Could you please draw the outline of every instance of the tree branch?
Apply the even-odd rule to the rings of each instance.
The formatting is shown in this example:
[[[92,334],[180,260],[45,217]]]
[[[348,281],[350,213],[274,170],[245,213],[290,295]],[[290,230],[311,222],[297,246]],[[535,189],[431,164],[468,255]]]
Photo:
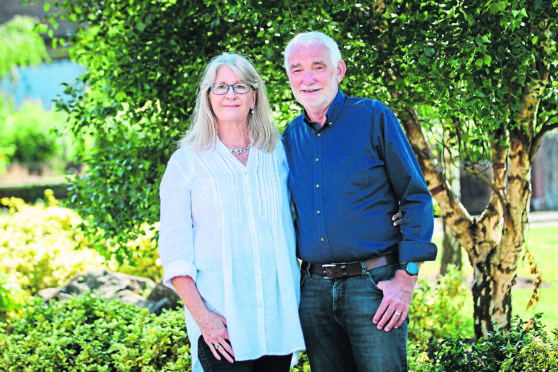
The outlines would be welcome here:
[[[554,118],[558,118],[558,113],[554,115],[548,118],[548,119],[535,136],[533,140],[533,147],[537,149],[539,148],[541,142],[543,137],[549,132],[553,130],[558,128],[558,123],[550,124],[545,124],[551,121],[550,120]],[[532,154],[532,158],[536,155],[536,151]]]

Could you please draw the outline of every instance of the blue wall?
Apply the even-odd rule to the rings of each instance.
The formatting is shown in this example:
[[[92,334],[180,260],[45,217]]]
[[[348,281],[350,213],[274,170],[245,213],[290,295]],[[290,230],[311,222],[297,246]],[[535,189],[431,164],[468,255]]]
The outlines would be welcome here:
[[[2,79],[1,84],[2,90],[14,96],[16,108],[16,110],[25,99],[39,100],[47,111],[54,108],[54,103],[51,101],[58,96],[64,96],[64,87],[60,84],[64,82],[71,85],[75,84],[77,78],[85,73],[85,68],[69,60],[58,60],[51,63],[21,68],[16,69],[15,76],[7,76]]]

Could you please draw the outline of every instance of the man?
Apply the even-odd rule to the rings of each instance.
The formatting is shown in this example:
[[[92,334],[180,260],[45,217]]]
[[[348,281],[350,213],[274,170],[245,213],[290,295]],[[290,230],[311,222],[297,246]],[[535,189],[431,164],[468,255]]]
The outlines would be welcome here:
[[[437,248],[431,241],[433,226],[432,199],[408,141],[392,111],[379,101],[345,96],[338,86],[345,74],[346,67],[335,41],[320,32],[298,34],[285,48],[285,66],[294,96],[304,109],[303,114],[293,120],[282,134],[289,165],[289,186],[295,206],[298,253],[302,266],[300,317],[312,372],[331,371],[407,371],[406,350],[408,311],[417,279],[418,266],[421,262],[436,259]],[[399,227],[391,224],[391,217],[400,208],[404,213]]]

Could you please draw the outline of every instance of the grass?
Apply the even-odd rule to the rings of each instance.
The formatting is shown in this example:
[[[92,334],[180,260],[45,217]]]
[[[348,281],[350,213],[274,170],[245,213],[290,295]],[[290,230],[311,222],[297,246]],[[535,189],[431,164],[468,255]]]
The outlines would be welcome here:
[[[541,226],[528,229],[526,244],[543,279],[543,286],[539,290],[539,302],[527,310],[526,306],[533,292],[532,281],[535,277],[530,273],[531,269],[527,260],[522,252],[517,270],[518,282],[522,285],[517,285],[512,288],[512,315],[518,315],[525,320],[537,313],[543,313],[542,321],[549,329],[558,328],[558,308],[554,300],[558,298],[558,253],[558,226]],[[434,278],[439,271],[441,258],[439,253],[437,260],[433,262],[426,262],[422,265],[419,279]],[[469,278],[472,278],[472,269],[465,251],[463,251],[463,269]],[[466,312],[472,315],[473,311],[472,295],[466,302]],[[441,237],[435,237],[434,242],[441,248]]]

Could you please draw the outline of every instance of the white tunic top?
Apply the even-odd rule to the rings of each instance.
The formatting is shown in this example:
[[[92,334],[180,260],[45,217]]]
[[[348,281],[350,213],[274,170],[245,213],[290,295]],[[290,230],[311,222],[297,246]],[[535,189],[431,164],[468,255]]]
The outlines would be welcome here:
[[[236,361],[256,359],[264,355],[285,355],[305,348],[298,313],[300,273],[295,250],[295,236],[290,212],[287,179],[288,168],[283,146],[280,142],[271,154],[251,148],[246,166],[240,163],[219,140],[212,150],[197,152],[188,146],[178,149],[169,161],[160,186],[161,209],[159,251],[164,272],[163,283],[173,289],[171,278],[178,276],[191,276],[208,307],[226,318],[229,334]],[[197,342],[201,332],[187,310],[185,316],[188,335],[191,345],[193,371],[202,370],[197,360]]]

